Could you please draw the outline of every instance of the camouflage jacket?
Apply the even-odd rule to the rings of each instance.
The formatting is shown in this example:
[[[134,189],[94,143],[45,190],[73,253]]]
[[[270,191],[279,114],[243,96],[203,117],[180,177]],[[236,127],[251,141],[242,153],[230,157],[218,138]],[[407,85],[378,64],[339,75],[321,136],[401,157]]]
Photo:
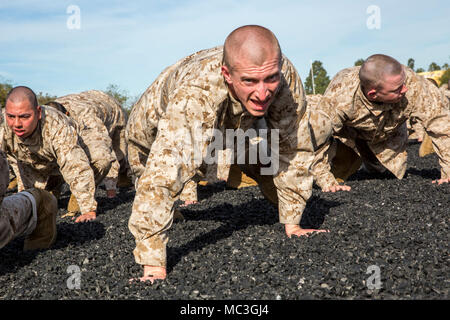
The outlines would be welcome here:
[[[449,100],[450,98],[450,87],[449,89],[448,84],[443,84],[439,89]]]
[[[355,145],[355,139],[364,140],[380,162],[398,178],[402,178],[406,170],[406,158],[407,134],[406,122],[407,118],[414,118],[424,129],[431,138],[441,166],[441,178],[450,177],[450,118],[448,102],[434,85],[422,77],[418,76],[410,69],[406,67],[406,86],[408,90],[405,97],[399,102],[394,104],[382,104],[369,101],[362,92],[359,79],[359,67],[352,67],[341,71],[333,78],[319,104],[318,108],[329,117],[332,126],[333,136],[358,152]],[[323,188],[338,184],[330,171],[330,166],[326,146],[317,155],[313,168],[318,185]],[[321,141],[327,141],[326,137],[321,137]],[[330,140],[324,144],[329,146]]]
[[[42,106],[42,116],[35,131],[29,137],[22,139],[16,136],[7,125],[5,121],[3,122],[2,147],[8,158],[9,163],[13,167],[18,179],[18,191],[33,187],[45,189],[50,176],[61,174],[70,187],[71,191],[77,199],[82,213],[96,210],[97,204],[94,198],[95,190],[94,176],[87,157],[84,151],[79,144],[76,129],[70,122],[68,117],[50,107]]]

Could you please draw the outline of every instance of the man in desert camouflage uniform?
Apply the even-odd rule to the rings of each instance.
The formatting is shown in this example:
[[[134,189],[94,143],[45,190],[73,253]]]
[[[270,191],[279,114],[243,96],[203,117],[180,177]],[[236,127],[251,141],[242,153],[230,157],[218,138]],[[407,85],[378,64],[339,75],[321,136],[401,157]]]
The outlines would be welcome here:
[[[82,146],[88,156],[96,177],[106,177],[103,179],[108,197],[113,198],[116,194],[116,189],[118,178],[123,183],[127,178],[127,164],[125,134],[126,118],[123,110],[119,103],[112,97],[102,91],[94,90],[90,90],[75,94],[70,94],[56,99],[48,104],[65,113],[76,122]]]
[[[136,239],[134,254],[136,262],[145,266],[142,281],[166,278],[166,257],[167,231],[172,223],[174,201],[186,183],[201,173],[206,155],[213,142],[213,135],[227,129],[248,131],[258,119],[266,123],[267,128],[277,133],[279,138],[279,149],[271,145],[271,168],[248,164],[241,164],[242,171],[257,181],[263,194],[278,206],[280,223],[285,224],[285,234],[301,236],[318,230],[300,228],[299,224],[303,211],[312,192],[312,178],[309,169],[314,157],[314,153],[306,110],[306,103],[302,83],[295,69],[288,59],[282,55],[278,42],[272,32],[260,26],[245,26],[235,30],[227,37],[224,47],[218,47],[198,52],[180,61],[166,70],[174,89],[168,95],[166,110],[158,122],[157,135],[152,145],[144,171],[138,181],[136,194],[128,227]],[[195,145],[200,149],[201,160],[195,159]],[[279,166],[274,170],[275,159]],[[269,169],[267,174],[263,169]]]
[[[56,239],[56,216],[58,209],[56,197],[44,190],[33,188],[5,197],[6,189],[9,183],[9,169],[5,153],[0,150],[0,249],[16,237],[25,236],[24,246],[24,250],[43,249],[50,247]]]
[[[373,55],[367,59],[361,67],[354,67],[342,70],[333,78],[319,104],[318,108],[329,117],[333,132],[329,139],[320,136],[321,141],[327,141],[317,153],[313,169],[317,183],[324,190],[339,186],[339,182],[344,181],[364,163],[365,168],[370,171],[382,172],[387,169],[400,179],[405,175],[407,154],[406,150],[408,135],[405,121],[414,116],[431,138],[441,166],[441,178],[432,182],[439,184],[449,182],[450,174],[450,117],[448,102],[434,85],[422,77],[417,76],[412,70],[402,65],[392,58],[384,55]]]
[[[34,92],[26,87],[20,86],[12,89],[6,98],[5,117],[2,133],[1,142],[10,164],[14,168],[18,181],[18,191],[33,187],[48,190],[53,190],[61,185],[62,179],[69,184],[70,190],[77,200],[82,214],[74,221],[81,222],[96,219],[97,204],[94,198],[95,192],[95,183],[93,170],[91,169],[87,155],[79,144],[76,128],[70,124],[70,119],[65,115],[51,107],[39,106]]]

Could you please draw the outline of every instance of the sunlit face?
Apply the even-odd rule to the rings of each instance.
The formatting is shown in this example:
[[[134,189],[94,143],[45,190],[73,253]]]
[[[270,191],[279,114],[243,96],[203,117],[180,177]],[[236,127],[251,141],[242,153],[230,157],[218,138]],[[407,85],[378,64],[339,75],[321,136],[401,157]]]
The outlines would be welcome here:
[[[277,52],[271,56],[260,65],[254,63],[245,58],[235,59],[234,65],[231,72],[227,66],[222,66],[222,73],[226,81],[233,96],[242,103],[242,104],[251,115],[259,117],[264,115],[267,111],[274,99],[281,81],[281,69]]]
[[[386,76],[381,84],[381,88],[377,90],[376,95],[376,101],[387,103],[396,103],[400,101],[405,95],[408,89],[405,84],[406,76],[405,72],[402,72],[401,74],[393,76]]]
[[[37,126],[38,122],[41,118],[41,109],[39,105],[36,110],[29,101],[25,99],[19,102],[13,102],[9,99],[5,106],[6,120],[7,124],[16,135],[21,138],[25,138],[29,136],[33,133]]]

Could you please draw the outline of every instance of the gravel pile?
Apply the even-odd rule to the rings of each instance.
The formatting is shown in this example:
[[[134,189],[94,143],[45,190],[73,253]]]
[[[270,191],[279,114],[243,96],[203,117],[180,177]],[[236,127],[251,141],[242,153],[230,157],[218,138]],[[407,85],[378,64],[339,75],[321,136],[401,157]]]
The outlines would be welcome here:
[[[353,188],[350,193],[322,193],[316,187],[302,219],[302,226],[327,229],[331,232],[299,238],[286,238],[282,224],[278,223],[278,211],[265,200],[257,187],[229,191],[223,183],[198,188],[200,203],[180,209],[186,221],[175,223],[169,232],[167,279],[153,284],[129,283],[129,279],[141,276],[142,270],[133,259],[134,240],[127,226],[135,193],[131,190],[121,190],[115,200],[106,199],[106,191],[100,188],[97,192],[99,209],[97,221],[77,225],[68,218],[57,218],[58,238],[52,249],[23,253],[23,238],[16,239],[0,250],[0,299],[260,299],[282,300],[289,299],[449,299],[449,223],[450,185],[435,186],[430,181],[441,176],[436,154],[423,158],[418,157],[418,144],[410,142],[407,175],[403,180],[397,180],[391,174],[371,175],[359,170],[347,183]],[[59,215],[63,214],[70,195],[66,192],[59,201]]]

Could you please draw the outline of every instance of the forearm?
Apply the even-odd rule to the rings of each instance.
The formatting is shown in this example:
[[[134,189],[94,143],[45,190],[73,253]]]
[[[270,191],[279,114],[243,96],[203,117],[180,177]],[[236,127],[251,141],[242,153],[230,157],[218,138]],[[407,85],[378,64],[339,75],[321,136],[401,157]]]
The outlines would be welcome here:
[[[277,189],[278,200],[279,218],[280,223],[287,224],[299,224],[304,210],[306,206],[306,203],[312,194],[313,175],[308,171],[313,155],[307,152],[299,152],[292,161],[287,161],[288,158],[280,156],[280,173],[274,177],[274,183]]]

